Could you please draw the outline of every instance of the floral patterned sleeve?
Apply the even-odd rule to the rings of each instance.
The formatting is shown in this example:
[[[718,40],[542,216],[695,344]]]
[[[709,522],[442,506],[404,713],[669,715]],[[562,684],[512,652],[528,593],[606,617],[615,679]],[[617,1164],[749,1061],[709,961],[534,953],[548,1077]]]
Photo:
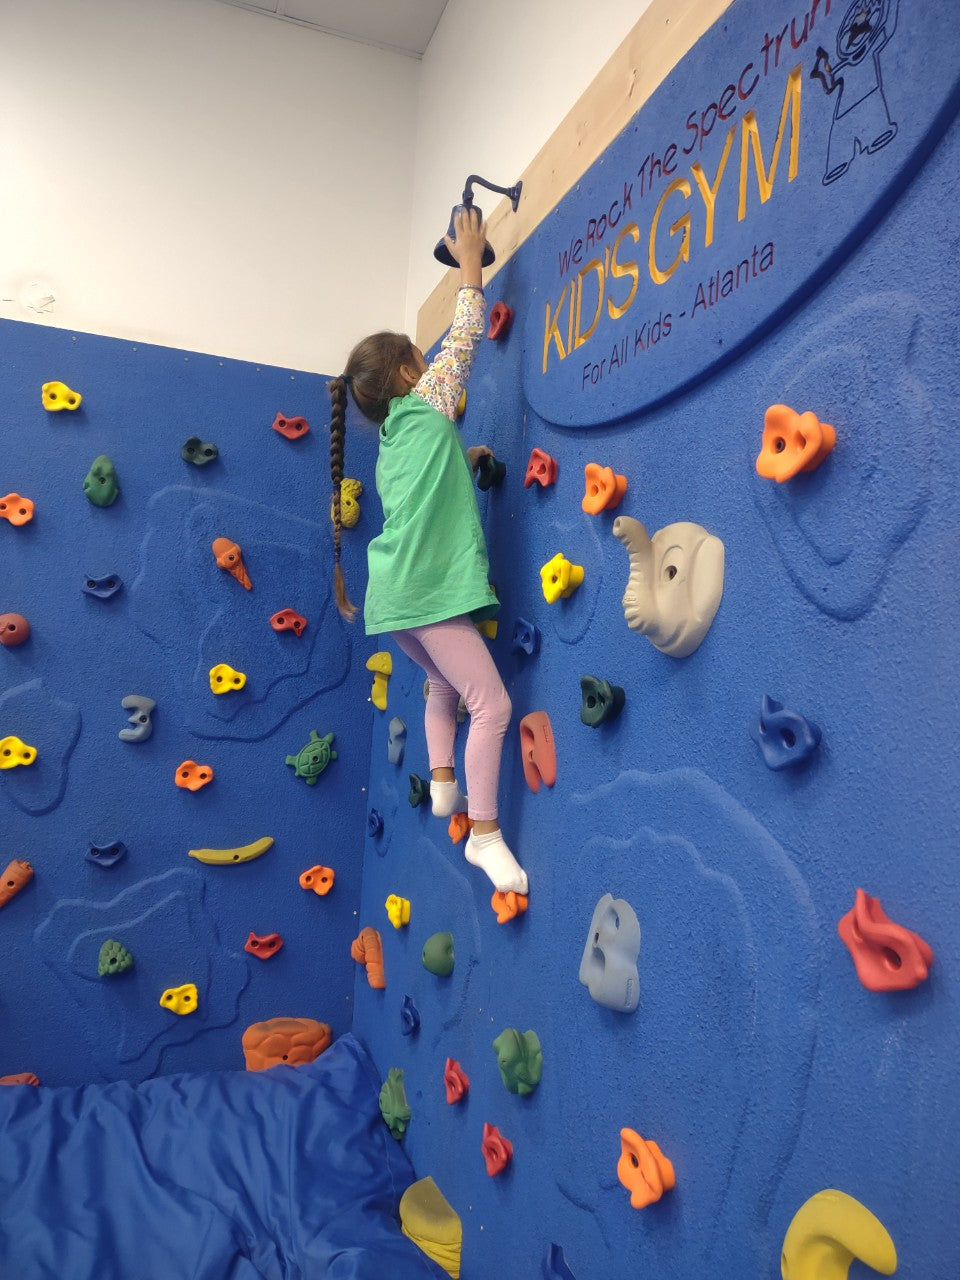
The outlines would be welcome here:
[[[455,420],[457,404],[469,374],[476,348],[483,335],[485,300],[482,288],[473,286],[464,286],[458,292],[454,321],[442,343],[440,351],[414,388],[414,393],[451,420]]]

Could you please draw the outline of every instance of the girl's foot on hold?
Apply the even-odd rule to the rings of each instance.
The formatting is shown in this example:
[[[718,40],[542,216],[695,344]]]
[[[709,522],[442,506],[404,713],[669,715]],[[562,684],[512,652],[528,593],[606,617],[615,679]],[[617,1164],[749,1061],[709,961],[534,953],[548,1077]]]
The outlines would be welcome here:
[[[467,812],[467,798],[461,792],[457,780],[447,781],[439,781],[433,780],[430,784],[430,791],[433,816],[446,819],[451,817],[454,813]]]
[[[517,862],[512,852],[506,844],[499,829],[478,836],[472,829],[465,847],[465,859],[473,865],[480,867],[488,876],[496,890],[506,893],[511,891],[524,895],[528,894],[528,880],[526,874]]]

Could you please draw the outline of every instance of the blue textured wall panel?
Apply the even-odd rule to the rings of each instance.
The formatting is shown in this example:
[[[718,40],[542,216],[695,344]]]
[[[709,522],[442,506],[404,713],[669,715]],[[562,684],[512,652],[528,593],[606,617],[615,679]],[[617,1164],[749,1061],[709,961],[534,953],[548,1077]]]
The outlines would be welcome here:
[[[370,677],[362,666],[373,645],[341,622],[329,598],[332,563],[326,390],[319,376],[6,321],[0,328],[2,349],[0,489],[33,498],[36,518],[18,529],[0,520],[0,610],[25,614],[33,634],[23,647],[0,649],[0,736],[15,734],[39,750],[34,766],[0,772],[0,864],[18,857],[32,862],[36,879],[0,913],[6,962],[0,985],[0,1073],[32,1069],[49,1085],[243,1064],[239,1036],[249,1023],[277,1015],[319,1017],[339,1032],[351,1026],[353,967],[349,952],[359,894],[370,720]],[[336,735],[337,758],[311,788],[285,765],[315,730]],[[189,848],[239,846],[265,835],[275,837],[273,849],[244,866],[208,867],[186,856]],[[122,492],[112,507],[96,508],[83,496],[82,480],[100,453],[114,460]],[[153,737],[136,745],[118,740],[128,716],[120,700],[139,693],[156,700]],[[250,592],[216,566],[210,542],[220,535],[240,543],[253,586]],[[110,936],[125,944],[136,959],[133,972],[110,981],[97,978],[99,944]],[[50,414],[41,405],[41,384],[61,379],[84,396],[79,411]],[[181,1019],[158,1005],[163,989],[190,981],[199,988],[199,1012]],[[188,758],[214,767],[214,781],[195,794],[174,786],[175,767]],[[337,886],[326,899],[299,889],[298,874],[317,862],[336,868]],[[343,534],[348,580],[362,590],[364,514],[357,531]],[[180,447],[191,434],[218,445],[220,458],[199,469],[180,458]],[[219,661],[247,674],[245,689],[217,697],[207,673]],[[266,963],[242,951],[249,932],[282,934],[285,946]],[[109,870],[85,860],[88,845],[122,839],[130,852]],[[293,443],[270,429],[277,412],[305,415],[313,429]],[[119,573],[124,589],[106,601],[81,593],[85,577]],[[268,618],[288,606],[309,619],[303,636],[272,631]],[[368,474],[376,437],[354,432],[353,456]]]
[[[407,771],[427,772],[420,673],[398,655],[389,708],[410,726],[403,768],[387,763],[385,727],[375,727],[370,791],[388,823],[382,840],[367,842],[362,918],[384,932],[387,991],[358,986],[356,1024],[382,1067],[403,1066],[413,1115],[405,1141],[419,1174],[432,1174],[465,1221],[464,1276],[536,1276],[550,1242],[560,1243],[578,1280],[779,1276],[783,1233],[803,1201],[830,1186],[861,1200],[892,1234],[904,1280],[949,1280],[959,1269],[960,1117],[955,1082],[960,1030],[954,979],[960,959],[956,841],[960,804],[956,753],[958,590],[957,300],[956,125],[957,29],[907,5],[879,61],[887,110],[900,129],[881,149],[850,148],[851,169],[826,185],[836,101],[813,76],[820,44],[837,64],[836,42],[853,9],[820,5],[806,43],[790,48],[790,8],[737,2],[639,113],[632,171],[618,141],[489,286],[517,312],[506,342],[484,342],[469,385],[464,440],[489,444],[509,468],[503,487],[479,498],[503,613],[493,651],[515,705],[501,772],[502,828],[531,877],[529,913],[498,927],[485,876],[465,863],[440,822],[406,804]],[[526,396],[542,365],[546,306],[560,297],[556,255],[606,206],[597,191],[612,192],[729,82],[787,22],[786,51],[747,107],[755,107],[768,167],[786,78],[802,66],[798,176],[787,182],[787,135],[770,200],[740,224],[735,217],[742,134],[730,144],[731,190],[720,187],[713,244],[704,247],[702,216],[675,274],[659,295],[646,274],[647,228],[668,178],[635,205],[641,283],[634,313],[564,357],[568,365],[606,358],[676,291],[687,297],[742,258],[745,229],[776,241],[775,265],[675,327],[668,343],[617,369],[617,402],[548,376],[537,401],[565,428],[539,417]],[[727,553],[723,600],[708,636],[693,656],[675,661],[626,628],[621,605],[629,559],[610,529],[621,512],[655,530],[675,520],[694,520],[722,539]],[[862,987],[836,927],[860,886],[934,948],[931,978],[913,991],[878,995]],[[596,1005],[576,977],[594,905],[606,891],[631,903],[641,925],[639,1009],[624,1016]],[[755,473],[765,409],[781,401],[837,427],[837,447],[816,471],[779,486]],[[815,758],[798,770],[770,771],[750,735],[765,693],[820,725],[824,737]],[[657,1141],[676,1168],[677,1189],[638,1212],[615,1175],[623,1126]],[[530,1099],[505,1092],[490,1043],[505,1026],[539,1032],[544,1079]],[[559,760],[556,786],[533,795],[523,782],[516,722],[535,708],[550,712]],[[623,715],[596,731],[580,724],[580,675],[602,676],[627,690]],[[630,487],[618,511],[591,518],[579,508],[588,460],[626,474]],[[580,591],[551,608],[540,595],[539,567],[558,551],[586,569]],[[457,968],[445,982],[420,967],[422,941],[437,928],[454,932]],[[495,1123],[516,1148],[511,1168],[488,1180],[480,1151],[483,1122]],[[533,445],[559,460],[557,485],[521,487]],[[471,1076],[466,1102],[446,1106],[441,1075],[448,1054]],[[535,621],[544,636],[536,658],[509,653],[515,618]],[[703,343],[742,342],[753,335],[740,358],[706,371]],[[388,892],[412,900],[410,928],[395,933],[382,910]],[[423,1019],[417,1037],[400,1035],[400,1000],[410,994]],[[702,149],[707,177],[717,174],[725,128]],[[674,360],[648,395],[644,360]],[[667,208],[658,253],[668,262],[680,246],[666,234]],[[878,25],[892,6],[868,4],[862,19]],[[675,170],[690,179],[691,154]]]

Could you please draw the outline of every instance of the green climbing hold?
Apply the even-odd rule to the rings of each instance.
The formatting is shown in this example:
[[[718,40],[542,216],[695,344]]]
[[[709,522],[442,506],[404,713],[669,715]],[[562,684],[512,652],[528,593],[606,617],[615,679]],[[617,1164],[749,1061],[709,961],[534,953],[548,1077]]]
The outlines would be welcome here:
[[[403,1070],[399,1068],[391,1068],[379,1094],[379,1107],[384,1120],[395,1139],[400,1140],[404,1135],[412,1114],[405,1095]]]
[[[423,778],[412,772],[409,776],[410,786],[408,800],[411,807],[416,808],[426,803],[430,798],[430,780]]]
[[[119,493],[119,481],[112,462],[108,456],[100,455],[94,461],[83,483],[83,492],[91,503],[100,507],[109,506],[115,501]]]
[[[426,941],[423,948],[421,959],[424,968],[437,976],[448,977],[454,970],[454,944],[453,935],[448,932],[437,932],[430,936]]]
[[[493,1047],[496,1052],[499,1070],[504,1084],[508,1091],[523,1096],[531,1094],[540,1082],[542,1071],[542,1050],[537,1034],[532,1030],[522,1033],[514,1028],[506,1028],[493,1042]]]
[[[99,977],[120,975],[133,967],[134,961],[129,951],[120,943],[112,939],[104,942],[100,948],[98,962],[98,973]]]
[[[309,742],[295,755],[287,755],[286,764],[294,768],[295,776],[303,778],[309,786],[315,785],[317,778],[332,760],[337,759],[337,752],[331,749],[335,734],[330,733],[321,738],[315,730],[311,730]]]

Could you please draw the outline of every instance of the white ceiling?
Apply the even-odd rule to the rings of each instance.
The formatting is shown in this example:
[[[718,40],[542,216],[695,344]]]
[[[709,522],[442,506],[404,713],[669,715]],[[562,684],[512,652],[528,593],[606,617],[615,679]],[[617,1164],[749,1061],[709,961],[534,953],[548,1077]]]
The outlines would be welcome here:
[[[221,0],[226,3],[358,42],[401,53],[414,58],[422,57],[446,6],[448,0]]]

